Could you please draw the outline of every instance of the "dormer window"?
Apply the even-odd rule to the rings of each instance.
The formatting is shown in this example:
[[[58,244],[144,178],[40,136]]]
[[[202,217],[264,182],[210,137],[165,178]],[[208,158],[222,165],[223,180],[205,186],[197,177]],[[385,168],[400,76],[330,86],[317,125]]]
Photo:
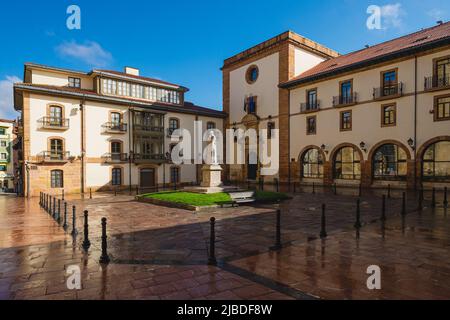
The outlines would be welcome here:
[[[70,77],[68,79],[68,83],[69,87],[74,88],[81,88],[81,80],[80,78]]]

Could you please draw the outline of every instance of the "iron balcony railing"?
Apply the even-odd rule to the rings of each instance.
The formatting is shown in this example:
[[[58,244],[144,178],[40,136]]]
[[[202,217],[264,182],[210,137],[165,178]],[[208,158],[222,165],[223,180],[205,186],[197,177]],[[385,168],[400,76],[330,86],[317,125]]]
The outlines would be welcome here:
[[[41,127],[41,128],[50,129],[68,129],[69,127],[69,119],[66,119],[58,117],[44,117],[39,120]]]
[[[102,159],[105,161],[103,162],[110,163],[127,162],[129,158],[127,153],[108,153],[104,155],[103,154]]]
[[[381,99],[387,97],[392,97],[399,96],[403,95],[403,83],[401,82],[399,83],[388,84],[382,87],[376,88],[373,89],[373,98],[376,99]]]
[[[161,135],[164,131],[164,128],[159,126],[155,126],[138,124],[134,124],[134,130],[137,131],[141,131],[157,133],[161,133]]]
[[[342,106],[354,104],[357,102],[357,95],[358,94],[354,93],[350,95],[344,95],[334,96],[333,99],[333,105],[334,107],[338,106]]]
[[[450,75],[440,76],[435,75],[435,76],[426,77],[425,80],[425,90],[428,90],[437,89],[450,87]]]
[[[43,151],[38,157],[41,162],[54,162],[69,161],[70,159],[70,152],[52,151]]]
[[[128,132],[127,131],[127,124],[123,123],[108,122],[102,125],[102,126],[105,132],[120,133]]]
[[[300,106],[301,112],[305,112],[316,111],[320,109],[320,101],[318,100],[314,101],[312,101],[304,103],[301,103],[301,108]]]
[[[140,153],[136,153],[133,155],[134,161],[141,162],[162,162],[167,161],[166,156],[163,154],[150,154]]]

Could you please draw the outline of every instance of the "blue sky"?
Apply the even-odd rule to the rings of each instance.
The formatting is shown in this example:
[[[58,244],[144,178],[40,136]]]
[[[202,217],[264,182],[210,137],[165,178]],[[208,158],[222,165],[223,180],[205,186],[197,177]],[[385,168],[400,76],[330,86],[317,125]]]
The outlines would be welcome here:
[[[222,101],[222,84],[220,68],[224,59],[258,43],[289,29],[340,52],[345,53],[362,48],[365,44],[374,44],[433,25],[438,20],[450,20],[450,0],[366,1],[357,0],[285,1],[255,0],[202,1],[152,1],[137,0],[117,1],[91,0],[23,1],[0,1],[0,24],[2,47],[0,51],[0,117],[14,117],[18,114],[13,112],[11,82],[23,80],[23,62],[33,62],[88,71],[95,67],[100,67],[121,70],[126,65],[141,68],[141,74],[181,84],[191,89],[187,96],[188,100],[204,106],[221,109]],[[366,26],[368,15],[366,11],[369,5],[377,5],[383,8],[382,30],[368,30]],[[66,27],[67,7],[76,3],[81,9],[81,30],[70,30]]]

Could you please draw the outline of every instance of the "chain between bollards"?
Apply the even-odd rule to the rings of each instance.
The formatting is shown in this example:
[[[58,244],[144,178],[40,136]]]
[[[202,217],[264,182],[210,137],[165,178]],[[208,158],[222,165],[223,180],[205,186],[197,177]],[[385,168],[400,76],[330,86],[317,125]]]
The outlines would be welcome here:
[[[320,238],[324,239],[327,238],[326,225],[326,205],[324,204],[322,204],[322,210],[321,221],[321,225]]]
[[[406,192],[403,192],[402,195],[402,212],[401,210],[402,216],[404,216],[406,215]]]
[[[102,226],[102,240],[101,247],[102,253],[99,262],[102,264],[107,264],[110,262],[110,258],[107,251],[107,236],[106,232],[107,220],[106,218],[102,218],[101,222]]]
[[[72,230],[71,235],[75,237],[78,233],[76,226],[76,208],[74,205],[72,208]]]
[[[88,219],[88,215],[89,215],[87,210],[85,210],[84,213],[84,240],[82,244],[82,246],[85,251],[88,251],[89,249],[91,244],[89,240],[89,230]]]
[[[354,226],[356,229],[360,229],[362,227],[360,213],[361,215],[360,206],[360,199],[357,199],[356,214],[356,221]]]
[[[217,261],[215,255],[215,222],[216,220],[213,216],[210,220],[210,244],[209,253],[208,264],[211,265],[217,265]]]

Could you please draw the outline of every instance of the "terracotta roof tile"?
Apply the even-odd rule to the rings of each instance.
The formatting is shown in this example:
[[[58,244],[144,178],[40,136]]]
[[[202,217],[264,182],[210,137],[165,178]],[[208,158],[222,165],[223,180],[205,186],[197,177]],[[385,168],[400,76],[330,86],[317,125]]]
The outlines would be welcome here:
[[[422,46],[433,42],[450,38],[450,21],[442,24],[426,29],[398,38],[364,49],[334,58],[325,61],[310,69],[285,83],[281,84],[282,87],[288,87],[295,84],[307,82],[310,78],[327,75],[338,72],[342,69],[368,61],[373,59],[387,57],[390,55],[409,49]]]

